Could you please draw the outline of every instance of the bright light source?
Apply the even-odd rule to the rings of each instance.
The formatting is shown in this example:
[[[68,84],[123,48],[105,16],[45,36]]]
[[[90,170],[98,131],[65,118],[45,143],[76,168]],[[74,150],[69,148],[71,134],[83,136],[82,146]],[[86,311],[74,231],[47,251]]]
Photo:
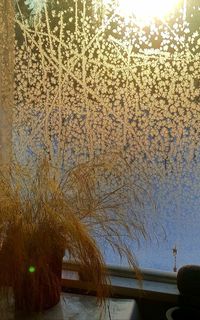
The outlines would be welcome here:
[[[133,15],[135,16],[137,20],[142,22],[147,23],[151,22],[153,18],[158,18],[163,19],[173,8],[180,0],[118,0],[118,8],[121,14],[125,16],[129,16]],[[105,4],[110,2],[109,0],[105,0]]]

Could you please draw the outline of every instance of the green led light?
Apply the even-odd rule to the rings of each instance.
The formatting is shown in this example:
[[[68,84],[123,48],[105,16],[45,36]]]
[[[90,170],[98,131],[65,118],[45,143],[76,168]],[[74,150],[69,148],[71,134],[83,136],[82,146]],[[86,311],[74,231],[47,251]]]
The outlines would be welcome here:
[[[34,273],[36,270],[37,269],[33,266],[30,266],[28,270],[30,273]]]

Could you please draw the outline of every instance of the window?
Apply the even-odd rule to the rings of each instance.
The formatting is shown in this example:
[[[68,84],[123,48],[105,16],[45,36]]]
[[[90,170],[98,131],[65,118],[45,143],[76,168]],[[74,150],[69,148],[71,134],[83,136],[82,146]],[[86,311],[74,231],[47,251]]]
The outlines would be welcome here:
[[[172,271],[186,263],[200,263],[199,246],[199,214],[200,190],[199,186],[200,114],[200,47],[199,34],[200,8],[197,0],[179,1],[166,15],[148,18],[145,22],[132,9],[131,16],[120,13],[118,1],[108,1],[82,0],[78,1],[30,0],[25,1],[17,0],[16,5],[16,20],[15,107],[13,121],[13,132],[14,152],[19,160],[27,161],[44,152],[54,163],[61,165],[75,164],[77,159],[85,160],[102,153],[118,150],[123,153],[132,167],[140,185],[148,190],[151,199],[156,208],[147,201],[144,210],[149,218],[151,241],[141,240],[140,247],[133,243],[136,256],[141,267]],[[126,261],[121,261],[106,247],[105,254],[107,263],[127,265]]]

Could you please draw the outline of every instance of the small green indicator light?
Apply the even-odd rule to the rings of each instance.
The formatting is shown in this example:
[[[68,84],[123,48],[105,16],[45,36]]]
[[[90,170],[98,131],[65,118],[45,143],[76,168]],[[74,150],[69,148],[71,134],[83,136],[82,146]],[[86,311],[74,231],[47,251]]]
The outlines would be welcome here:
[[[36,269],[34,266],[30,266],[28,270],[30,273],[34,273]]]

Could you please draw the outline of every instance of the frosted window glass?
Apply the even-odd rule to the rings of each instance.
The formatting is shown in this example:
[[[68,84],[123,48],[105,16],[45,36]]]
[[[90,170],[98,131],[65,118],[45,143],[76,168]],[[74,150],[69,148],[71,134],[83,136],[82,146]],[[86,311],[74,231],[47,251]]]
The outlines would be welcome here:
[[[15,69],[15,103],[13,125],[13,136],[14,154],[21,161],[26,161],[45,154],[50,160],[58,165],[71,165],[99,154],[117,150],[123,153],[142,185],[147,177],[151,185],[150,191],[157,208],[155,214],[152,208],[146,208],[147,214],[152,215],[152,242],[142,242],[139,249],[135,248],[140,266],[169,270],[173,270],[174,260],[172,252],[173,246],[177,247],[177,265],[188,263],[200,263],[199,244],[199,228],[200,218],[199,207],[200,113],[200,39],[199,34],[200,8],[197,0],[180,1],[163,19],[155,18],[142,23],[133,13],[131,17],[119,13],[118,1],[72,0],[64,1],[18,0],[16,4],[16,46]],[[107,261],[113,263],[119,261],[107,251]]]

